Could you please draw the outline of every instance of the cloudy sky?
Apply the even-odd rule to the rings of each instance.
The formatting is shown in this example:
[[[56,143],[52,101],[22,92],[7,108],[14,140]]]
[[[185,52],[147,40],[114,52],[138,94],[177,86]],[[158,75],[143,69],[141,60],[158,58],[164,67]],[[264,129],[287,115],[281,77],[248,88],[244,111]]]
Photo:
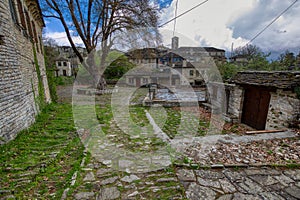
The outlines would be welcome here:
[[[252,38],[272,21],[276,17],[296,0],[209,0],[209,1],[181,17],[177,19],[176,26],[176,31],[175,35],[180,37],[179,46],[191,45],[196,46],[211,46],[224,49],[229,52],[233,42],[234,48],[247,44]],[[300,50],[300,1],[298,1],[274,23],[251,43],[258,46],[266,52],[273,52],[274,55],[287,50],[293,51],[298,54]],[[63,32],[62,28],[58,26],[56,22],[46,20],[46,35],[55,39],[61,44],[67,45],[68,43]],[[163,8],[161,11],[161,24],[174,17],[176,0],[164,0]],[[178,0],[178,15],[198,4],[203,1],[197,0]],[[173,35],[174,21],[161,28],[165,45],[170,45],[170,38]],[[80,40],[75,41],[79,44]]]

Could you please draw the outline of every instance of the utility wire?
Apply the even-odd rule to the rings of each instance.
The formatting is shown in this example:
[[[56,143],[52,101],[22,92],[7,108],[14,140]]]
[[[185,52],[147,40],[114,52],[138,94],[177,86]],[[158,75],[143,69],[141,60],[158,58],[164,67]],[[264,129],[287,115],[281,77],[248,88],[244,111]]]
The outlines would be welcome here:
[[[209,1],[210,0],[206,0],[200,3],[188,10],[184,12],[177,16],[176,16],[173,18],[162,24],[158,26],[160,28],[171,22],[184,15],[193,10]]]
[[[178,2],[179,0],[176,1],[175,15],[174,25],[173,32],[173,38],[175,35],[176,25],[176,21],[178,20],[176,20],[178,8]]]
[[[295,5],[295,2],[296,4],[298,0],[295,0],[292,4],[283,11],[276,17],[263,29],[252,38],[245,46],[246,46],[256,39],[259,35],[260,35],[269,27],[275,22],[286,12],[293,6]]]

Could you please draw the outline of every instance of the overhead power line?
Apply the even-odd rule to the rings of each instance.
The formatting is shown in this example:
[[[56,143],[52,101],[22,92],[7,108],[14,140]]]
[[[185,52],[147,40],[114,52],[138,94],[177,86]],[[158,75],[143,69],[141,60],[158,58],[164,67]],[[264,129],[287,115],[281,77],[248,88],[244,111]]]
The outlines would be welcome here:
[[[210,0],[206,0],[200,3],[188,10],[184,12],[177,16],[176,16],[173,18],[162,24],[158,26],[160,28],[171,22],[184,15],[188,13],[193,10],[209,1]]]
[[[298,0],[295,0],[294,2],[283,11],[276,17],[264,28],[253,37],[246,45],[246,46],[256,39],[259,35],[260,35],[269,27],[275,22],[286,12],[293,6],[297,3]]]

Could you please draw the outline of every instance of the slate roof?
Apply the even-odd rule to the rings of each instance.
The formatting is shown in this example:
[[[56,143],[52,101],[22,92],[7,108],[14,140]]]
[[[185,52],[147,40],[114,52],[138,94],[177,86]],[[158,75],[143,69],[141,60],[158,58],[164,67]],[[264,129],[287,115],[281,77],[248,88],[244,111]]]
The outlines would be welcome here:
[[[164,52],[164,50],[160,50],[156,48],[145,48],[141,49],[137,49],[130,51],[127,53],[125,55],[131,58],[136,59],[155,59],[159,57],[162,52]]]
[[[70,61],[68,59],[60,55],[60,56],[55,59],[55,61]]]
[[[297,86],[300,86],[300,71],[249,71],[246,71],[242,72],[238,72],[231,80],[231,82],[240,85],[253,85],[269,87],[273,87],[281,89],[291,89]]]
[[[200,51],[215,52],[224,52],[226,51],[222,49],[218,49],[214,47],[188,47],[182,46],[184,47],[180,47],[176,50],[179,51],[187,51],[191,50]]]

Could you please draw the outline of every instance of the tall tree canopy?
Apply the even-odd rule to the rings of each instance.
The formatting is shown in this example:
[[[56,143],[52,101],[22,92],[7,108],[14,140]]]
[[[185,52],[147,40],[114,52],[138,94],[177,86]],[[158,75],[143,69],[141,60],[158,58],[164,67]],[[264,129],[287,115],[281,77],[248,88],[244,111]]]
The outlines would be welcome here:
[[[97,47],[101,46],[101,62],[100,66],[103,67],[108,51],[113,44],[114,37],[117,33],[132,29],[136,29],[148,27],[152,27],[156,28],[158,25],[158,6],[150,0],[40,0],[40,2],[43,12],[44,17],[57,18],[63,26],[70,44],[81,63],[84,61],[83,55],[77,49],[72,36],[76,35],[80,37],[88,53],[93,55]],[[101,81],[101,77],[99,77],[99,69],[95,65],[93,59],[89,59],[89,63],[85,66],[88,72],[92,75],[95,82]]]
[[[245,46],[236,48],[234,51],[234,55],[237,55],[242,56],[247,59],[247,61],[244,67],[246,68],[244,69],[257,70],[269,70],[269,63],[267,57],[271,56],[270,55],[270,53],[264,53],[259,47],[255,45],[250,44]]]

